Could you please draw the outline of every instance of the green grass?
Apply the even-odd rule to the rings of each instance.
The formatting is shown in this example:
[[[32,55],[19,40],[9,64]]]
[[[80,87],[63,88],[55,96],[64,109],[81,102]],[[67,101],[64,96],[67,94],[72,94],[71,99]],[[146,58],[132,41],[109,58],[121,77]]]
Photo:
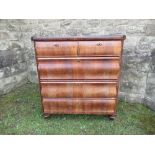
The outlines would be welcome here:
[[[129,104],[122,101],[118,104],[117,116],[115,120],[111,121],[106,117],[102,116],[86,115],[52,115],[50,118],[46,119],[43,118],[42,113],[38,88],[38,85],[29,83],[17,89],[6,95],[0,96],[0,134],[40,134],[63,135],[73,135],[71,134],[78,135],[97,135],[106,134],[110,135],[117,134],[155,134],[155,113],[146,107],[140,104]]]

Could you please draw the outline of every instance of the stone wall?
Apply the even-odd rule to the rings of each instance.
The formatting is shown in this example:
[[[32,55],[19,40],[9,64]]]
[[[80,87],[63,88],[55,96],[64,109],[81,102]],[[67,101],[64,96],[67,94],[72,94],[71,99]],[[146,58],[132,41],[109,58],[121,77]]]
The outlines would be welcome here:
[[[33,44],[30,39],[32,35],[43,35],[60,36],[69,35],[73,36],[92,35],[104,35],[120,33],[128,35],[125,41],[123,57],[123,69],[122,73],[121,84],[120,97],[130,102],[143,103],[155,110],[155,43],[155,20],[65,20],[61,19],[59,20],[53,19],[55,20],[0,20],[0,94],[3,94],[11,90],[15,87],[24,83],[28,80],[32,82],[37,82],[36,65],[35,61],[34,54]]]
[[[21,40],[22,34],[19,29],[20,25],[21,27],[21,23],[20,21],[12,20],[0,20],[0,94],[4,94],[12,90],[16,87],[21,85],[26,82],[27,78],[27,65],[25,49],[23,41]]]

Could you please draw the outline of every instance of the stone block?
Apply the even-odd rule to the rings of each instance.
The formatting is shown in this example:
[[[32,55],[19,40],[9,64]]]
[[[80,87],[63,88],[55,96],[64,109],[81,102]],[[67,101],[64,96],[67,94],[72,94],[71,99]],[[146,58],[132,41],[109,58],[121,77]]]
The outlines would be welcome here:
[[[71,29],[81,29],[90,28],[89,26],[88,28],[86,24],[87,20],[83,19],[79,20],[75,19],[77,20],[73,20],[71,24],[68,28]]]
[[[80,34],[85,35],[91,35],[89,36],[94,35],[98,35],[96,34],[101,35],[103,35],[104,31],[98,28],[88,28],[86,29],[82,29],[81,31],[82,33]]]
[[[133,93],[123,92],[119,92],[119,99],[125,101],[129,103],[143,103],[144,96],[141,94],[134,93],[132,94]]]
[[[21,74],[16,75],[6,78],[0,80],[0,94],[5,94],[9,92],[15,88],[22,85],[23,84],[27,82],[27,72],[22,72],[24,73],[19,73]]]
[[[155,73],[155,52],[154,50],[151,54],[151,58],[150,67],[150,71],[154,73]]]
[[[140,55],[146,56],[150,56],[151,54],[151,42],[152,38],[150,37],[141,37],[138,43],[137,44],[136,49],[136,53]]]
[[[8,23],[6,22],[4,23],[0,23],[0,31],[4,31],[4,30],[8,32],[13,33],[13,32],[16,33],[20,33],[21,31],[21,29],[22,25],[20,24],[16,24],[9,22]]]
[[[151,109],[155,111],[155,100],[151,100],[153,99],[150,97],[146,97],[143,99],[143,103]]]
[[[13,50],[14,51],[19,51],[23,52],[24,45],[22,41],[11,41],[9,45],[9,49]]]
[[[4,71],[2,70],[0,70],[0,79],[4,77]]]
[[[120,90],[118,96],[119,100],[127,101],[126,100],[126,93],[124,92],[120,92]]]
[[[75,21],[74,20],[68,19],[62,19],[64,20],[59,20],[60,24],[60,28],[64,28],[63,29],[68,27],[72,25],[71,24]]]
[[[124,43],[124,50],[123,55],[128,55],[126,56],[132,55],[136,55],[136,47],[140,39],[140,37],[135,37],[137,36],[131,37],[132,36],[127,36],[127,37]]]
[[[106,26],[113,26],[124,25],[128,25],[126,24],[130,23],[131,20],[125,19],[120,19],[122,20],[116,19],[101,19],[101,27]]]
[[[130,55],[125,55],[124,57],[123,55],[122,63],[122,67],[123,71],[130,71],[135,70],[140,73],[140,72],[144,72],[146,73],[148,72],[150,68],[150,64],[151,58],[148,56],[132,55],[134,56]]]
[[[112,25],[109,25],[104,27],[105,33],[106,35],[110,35],[113,34],[111,35],[116,34],[122,34],[126,35],[126,29],[127,25],[114,25],[116,26]]]
[[[90,19],[92,20],[87,20],[86,23],[88,27],[93,28],[99,27],[101,23],[101,20],[97,19]]]
[[[145,34],[146,29],[145,25],[141,25],[137,24],[139,25],[128,25],[126,28],[126,33],[130,35],[141,35]]]
[[[38,83],[38,76],[36,63],[32,62],[29,62],[29,64],[31,64],[29,68],[28,69],[28,80],[33,83]]]
[[[42,25],[37,24],[35,25],[26,24],[21,27],[21,31],[27,33],[27,32],[30,33],[30,32],[33,33],[37,33],[41,30],[39,29],[43,29]]]
[[[0,54],[1,52],[6,50],[7,52],[7,50],[14,51],[21,50],[22,52],[24,47],[23,42],[19,41],[9,41],[4,40],[0,41]]]
[[[81,29],[75,28],[74,29],[72,28],[73,29],[68,29],[66,30],[66,34],[70,36],[77,36],[82,34],[82,33]]]
[[[11,66],[18,63],[26,61],[25,60],[25,58],[23,53],[16,51],[18,52],[12,51],[2,51],[4,52],[0,52],[0,68],[4,68],[5,67]]]
[[[37,19],[38,24],[50,23],[54,22],[52,23],[57,22],[58,22],[62,20],[63,19]],[[32,21],[31,20],[31,22],[32,22]]]
[[[154,52],[155,54],[155,37],[151,37],[150,45],[151,49],[152,54]]]
[[[152,109],[155,110],[155,73],[149,73],[148,76],[147,80],[147,84],[145,96],[144,101],[143,101],[145,105],[146,105]]]
[[[39,23],[37,22],[41,20],[36,19],[28,19],[26,20],[25,20],[27,24],[29,24],[34,25]]]
[[[15,57],[15,54],[11,53],[13,54],[1,55],[0,58],[0,68],[1,68],[5,67],[10,66],[17,63],[17,61]]]
[[[143,72],[139,73],[138,71],[132,70],[130,71],[123,71],[121,75],[121,80],[120,84],[121,86],[121,92],[125,92],[130,94],[131,93],[138,93],[144,95],[146,86],[146,82],[147,74]]]
[[[128,25],[144,25],[151,24],[154,20],[155,22],[155,20],[147,19],[129,19],[129,21]]]
[[[144,95],[142,94],[132,93],[134,94],[130,93],[131,94],[127,93],[126,94],[126,101],[129,103],[143,103]]]
[[[148,24],[146,27],[146,35],[151,36],[155,36],[155,24]]]
[[[3,41],[5,40],[0,40],[0,52],[4,50],[8,50],[10,46],[9,42]]]
[[[6,40],[4,41],[12,40],[10,41],[14,40],[14,41],[22,39],[21,38],[21,33],[12,32],[6,31],[2,30],[4,31],[0,31],[0,40]]]
[[[46,23],[42,23],[42,29],[43,27],[42,31],[51,30],[53,31],[53,28],[55,30],[56,29],[60,29],[60,23],[56,21],[57,22],[50,21],[52,22]]]
[[[147,77],[147,82],[146,80],[147,84],[146,91],[146,96],[148,96],[154,100],[155,100],[155,73],[149,73]]]

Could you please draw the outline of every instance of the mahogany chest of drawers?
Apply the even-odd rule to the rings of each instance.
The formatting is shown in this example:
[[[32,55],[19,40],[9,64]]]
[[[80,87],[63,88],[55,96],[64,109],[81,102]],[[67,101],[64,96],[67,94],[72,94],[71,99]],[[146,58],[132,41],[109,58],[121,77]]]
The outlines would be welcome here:
[[[51,114],[86,114],[107,115],[112,119],[116,114],[116,107],[118,100],[118,92],[120,75],[121,67],[121,60],[123,49],[123,42],[126,36],[122,35],[118,35],[114,36],[109,36],[87,37],[50,37],[31,37],[34,43],[36,58],[38,73],[40,88],[41,99],[43,110],[44,116],[47,117]]]

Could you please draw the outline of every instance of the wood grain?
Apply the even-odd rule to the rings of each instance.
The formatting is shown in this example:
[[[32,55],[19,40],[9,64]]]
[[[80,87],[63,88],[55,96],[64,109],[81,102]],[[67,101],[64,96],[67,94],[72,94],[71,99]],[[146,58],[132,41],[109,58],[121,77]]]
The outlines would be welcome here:
[[[115,98],[117,93],[117,83],[115,82],[78,82],[80,81],[74,82],[68,82],[64,81],[66,82],[41,82],[41,92],[43,97],[50,98],[102,98],[106,97],[111,98]]]
[[[74,98],[70,99],[71,98],[43,98],[44,113],[59,114],[103,114],[110,115],[114,114],[115,111],[114,111],[116,103],[116,100],[114,99],[89,99],[87,98],[83,99],[79,98],[78,99]]]
[[[59,56],[77,56],[77,51],[78,43],[76,42],[35,42],[35,46],[36,52],[37,57],[44,57]]]
[[[116,115],[116,106],[118,102],[118,91],[120,78],[121,64],[122,55],[123,49],[123,42],[127,36],[121,35],[115,35],[113,36],[109,36],[73,37],[31,37],[34,42],[36,56],[37,68],[39,80],[41,99],[43,110],[45,116],[49,116],[49,114],[87,114],[108,115],[112,117]]]
[[[118,79],[120,69],[119,60],[120,59],[115,58],[103,59],[105,58],[99,59],[95,59],[89,58],[85,59],[77,58],[72,59],[68,58],[69,59],[44,59],[38,60],[38,67],[40,74],[40,79],[84,79]]]
[[[79,42],[79,55],[82,56],[104,56],[102,55],[107,56],[120,56],[121,54],[121,41],[83,41]]]

